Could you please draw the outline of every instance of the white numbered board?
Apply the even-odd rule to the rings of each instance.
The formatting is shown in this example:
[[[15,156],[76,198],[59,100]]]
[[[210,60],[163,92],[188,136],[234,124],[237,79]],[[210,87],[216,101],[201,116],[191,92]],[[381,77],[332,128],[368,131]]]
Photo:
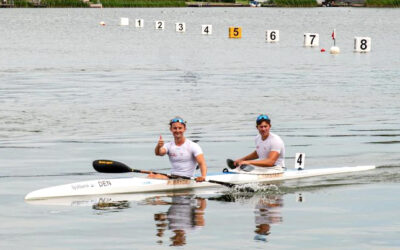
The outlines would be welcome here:
[[[120,25],[123,26],[128,26],[129,24],[129,18],[128,18],[122,17],[124,18],[120,18]]]
[[[202,25],[202,32],[200,32],[204,35],[211,35],[212,33],[212,25]]]
[[[163,21],[158,21],[160,20],[156,21],[155,22],[155,29],[160,30],[164,30],[165,26],[165,22]]]
[[[305,161],[305,153],[296,153],[295,160],[295,169],[301,170],[304,169]]]
[[[279,40],[279,30],[267,30],[266,33],[266,42],[278,42]]]
[[[354,40],[354,51],[357,52],[370,52],[371,50],[371,38],[369,37],[355,37]]]
[[[135,22],[135,27],[139,28],[143,28],[144,26],[144,20],[142,19],[136,19]]]
[[[315,33],[304,33],[304,46],[308,47],[312,47],[319,46],[319,34]]]
[[[176,32],[182,33],[186,31],[186,27],[185,23],[176,23],[175,26],[176,28]]]

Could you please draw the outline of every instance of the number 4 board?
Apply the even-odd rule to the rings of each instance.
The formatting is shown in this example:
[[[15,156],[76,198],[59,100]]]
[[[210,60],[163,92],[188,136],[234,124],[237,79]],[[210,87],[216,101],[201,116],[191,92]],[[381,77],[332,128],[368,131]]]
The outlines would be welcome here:
[[[305,153],[296,153],[295,160],[295,169],[301,170],[304,169],[305,161]]]

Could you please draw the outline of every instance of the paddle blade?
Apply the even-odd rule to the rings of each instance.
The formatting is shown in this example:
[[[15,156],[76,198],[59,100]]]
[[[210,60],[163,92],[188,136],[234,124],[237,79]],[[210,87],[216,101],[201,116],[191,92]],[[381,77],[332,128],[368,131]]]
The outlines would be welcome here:
[[[231,159],[227,159],[226,162],[227,162],[227,166],[231,169],[235,169],[237,167],[234,165],[234,161]]]
[[[120,162],[108,160],[96,160],[94,161],[93,162],[93,166],[96,171],[104,173],[119,173],[132,172],[132,169],[126,165]]]
[[[250,172],[250,171],[254,170],[254,167],[249,165],[242,165],[241,164],[240,169],[246,172]],[[234,169],[238,167],[236,165],[235,167],[234,161],[231,159],[227,159],[226,162],[227,162],[227,166],[231,169]]]

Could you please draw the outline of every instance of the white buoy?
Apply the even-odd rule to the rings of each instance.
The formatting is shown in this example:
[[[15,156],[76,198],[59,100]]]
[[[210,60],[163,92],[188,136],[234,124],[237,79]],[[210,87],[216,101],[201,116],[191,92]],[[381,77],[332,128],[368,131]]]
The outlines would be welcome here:
[[[103,21],[101,21],[100,24],[101,26],[105,26],[107,24]]]
[[[266,33],[266,42],[270,42],[270,43],[274,42],[278,42],[279,40],[279,30],[267,30]]]
[[[202,25],[202,34],[205,35],[211,35],[212,33],[212,25]]]
[[[128,26],[129,24],[129,18],[126,18],[122,17],[124,18],[120,18],[120,25],[123,26]]]
[[[334,40],[334,45],[332,46],[330,50],[330,54],[339,54],[340,52],[340,48],[336,46],[336,38],[337,34],[336,33],[336,29],[334,29],[331,36],[332,36],[333,42]]]
[[[340,48],[336,46],[332,46],[330,49],[330,54],[339,54],[340,52]]]
[[[354,50],[355,52],[359,52],[363,53],[370,52],[371,50],[371,38],[369,37],[355,37],[354,40]]]

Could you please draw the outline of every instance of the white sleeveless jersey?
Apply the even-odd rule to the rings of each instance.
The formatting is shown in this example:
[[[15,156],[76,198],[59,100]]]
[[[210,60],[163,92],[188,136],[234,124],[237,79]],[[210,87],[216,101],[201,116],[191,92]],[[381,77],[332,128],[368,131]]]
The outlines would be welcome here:
[[[277,135],[273,133],[270,132],[269,135],[266,140],[263,141],[261,135],[258,135],[255,139],[256,149],[259,159],[266,159],[271,151],[275,151],[279,153],[279,157],[275,163],[276,166],[280,166],[285,167],[284,159],[285,155],[285,148],[283,140]]]
[[[185,143],[180,146],[177,146],[174,141],[166,143],[162,148],[165,148],[169,157],[170,162],[172,166],[171,173],[173,175],[185,176],[189,177],[193,177],[196,169],[197,163],[196,159],[194,158],[203,153],[201,147],[196,143],[192,142],[191,140],[185,139]]]

